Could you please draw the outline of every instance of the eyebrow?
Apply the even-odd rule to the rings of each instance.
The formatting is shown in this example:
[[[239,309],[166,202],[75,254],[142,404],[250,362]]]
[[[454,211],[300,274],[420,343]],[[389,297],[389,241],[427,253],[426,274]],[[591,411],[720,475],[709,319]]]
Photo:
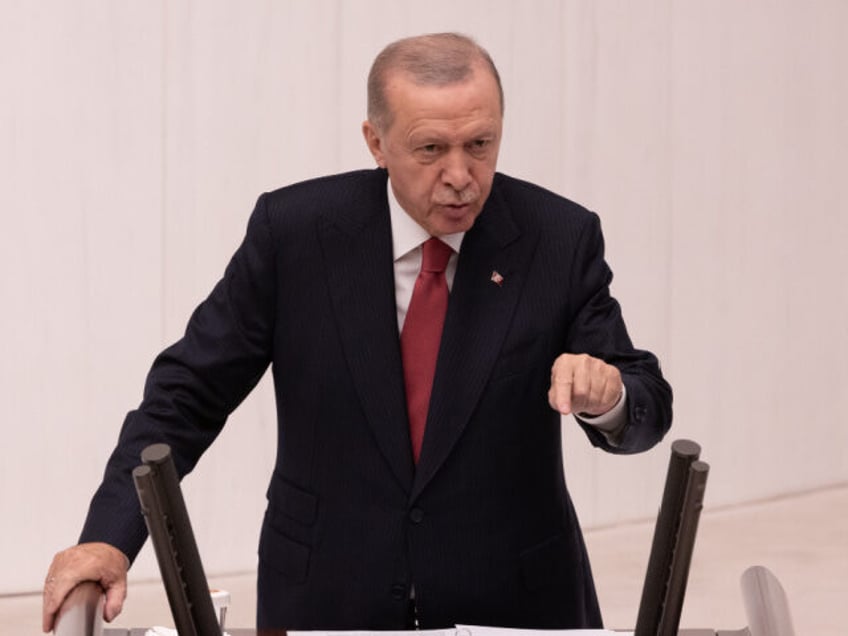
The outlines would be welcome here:
[[[432,143],[439,144],[453,144],[453,139],[449,139],[450,135],[446,135],[442,133],[427,131],[429,132],[413,133],[408,137],[408,141],[414,146],[428,145]],[[473,131],[473,133],[466,136],[460,143],[465,144],[480,139],[497,138],[497,131],[495,128],[485,127]]]

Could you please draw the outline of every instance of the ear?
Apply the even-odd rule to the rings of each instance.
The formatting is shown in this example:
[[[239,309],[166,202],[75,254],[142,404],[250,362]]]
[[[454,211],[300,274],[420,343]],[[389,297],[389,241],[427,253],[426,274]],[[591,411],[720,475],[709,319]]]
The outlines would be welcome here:
[[[385,159],[382,147],[382,138],[378,130],[370,121],[367,120],[362,123],[362,131],[367,146],[379,167],[384,168],[386,167]]]

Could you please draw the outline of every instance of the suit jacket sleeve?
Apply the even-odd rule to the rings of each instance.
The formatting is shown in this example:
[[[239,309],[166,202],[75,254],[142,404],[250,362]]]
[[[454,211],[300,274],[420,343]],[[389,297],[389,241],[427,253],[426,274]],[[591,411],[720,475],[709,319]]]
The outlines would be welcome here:
[[[577,308],[569,328],[566,343],[566,352],[587,353],[618,367],[627,390],[627,424],[613,446],[600,431],[578,419],[593,445],[614,453],[634,453],[648,449],[660,441],[669,428],[672,420],[672,391],[661,372],[658,360],[652,353],[634,348],[626,329],[619,304],[610,294],[609,287],[612,280],[612,273],[604,258],[604,243],[598,218],[593,213],[580,241],[573,271],[574,283],[570,288],[581,290],[581,296],[574,300]]]
[[[141,405],[126,416],[117,445],[108,462],[103,481],[92,500],[80,541],[103,541],[119,547],[132,561],[148,536],[131,477],[131,470],[140,463],[140,453],[148,444],[162,442],[170,444],[180,478],[191,471],[201,455],[217,436],[229,415],[257,383],[269,364],[275,311],[273,291],[275,283],[273,243],[262,195],[248,225],[246,237],[228,265],[223,278],[192,315],[183,338],[165,350],[156,358],[147,378]]]

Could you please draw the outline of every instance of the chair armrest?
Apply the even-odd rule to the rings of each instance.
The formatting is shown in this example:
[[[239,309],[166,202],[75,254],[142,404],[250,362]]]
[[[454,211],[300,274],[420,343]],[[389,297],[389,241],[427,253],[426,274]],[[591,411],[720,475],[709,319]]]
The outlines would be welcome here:
[[[751,636],[795,636],[795,632],[789,609],[789,604],[785,591],[775,575],[764,566],[752,566],[743,573],[741,580],[742,593]]]
[[[101,636],[103,632],[103,622],[102,615],[105,596],[103,590],[98,583],[91,581],[85,581],[76,586],[67,596],[59,610],[55,623],[54,632],[55,636]]]

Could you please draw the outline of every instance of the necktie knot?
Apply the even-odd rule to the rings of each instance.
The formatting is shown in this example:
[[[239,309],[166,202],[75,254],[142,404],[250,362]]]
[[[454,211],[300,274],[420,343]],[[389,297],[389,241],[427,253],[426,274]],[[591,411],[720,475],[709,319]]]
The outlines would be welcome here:
[[[422,271],[432,272],[436,273],[445,271],[450,257],[453,252],[452,248],[434,236],[423,243]]]

